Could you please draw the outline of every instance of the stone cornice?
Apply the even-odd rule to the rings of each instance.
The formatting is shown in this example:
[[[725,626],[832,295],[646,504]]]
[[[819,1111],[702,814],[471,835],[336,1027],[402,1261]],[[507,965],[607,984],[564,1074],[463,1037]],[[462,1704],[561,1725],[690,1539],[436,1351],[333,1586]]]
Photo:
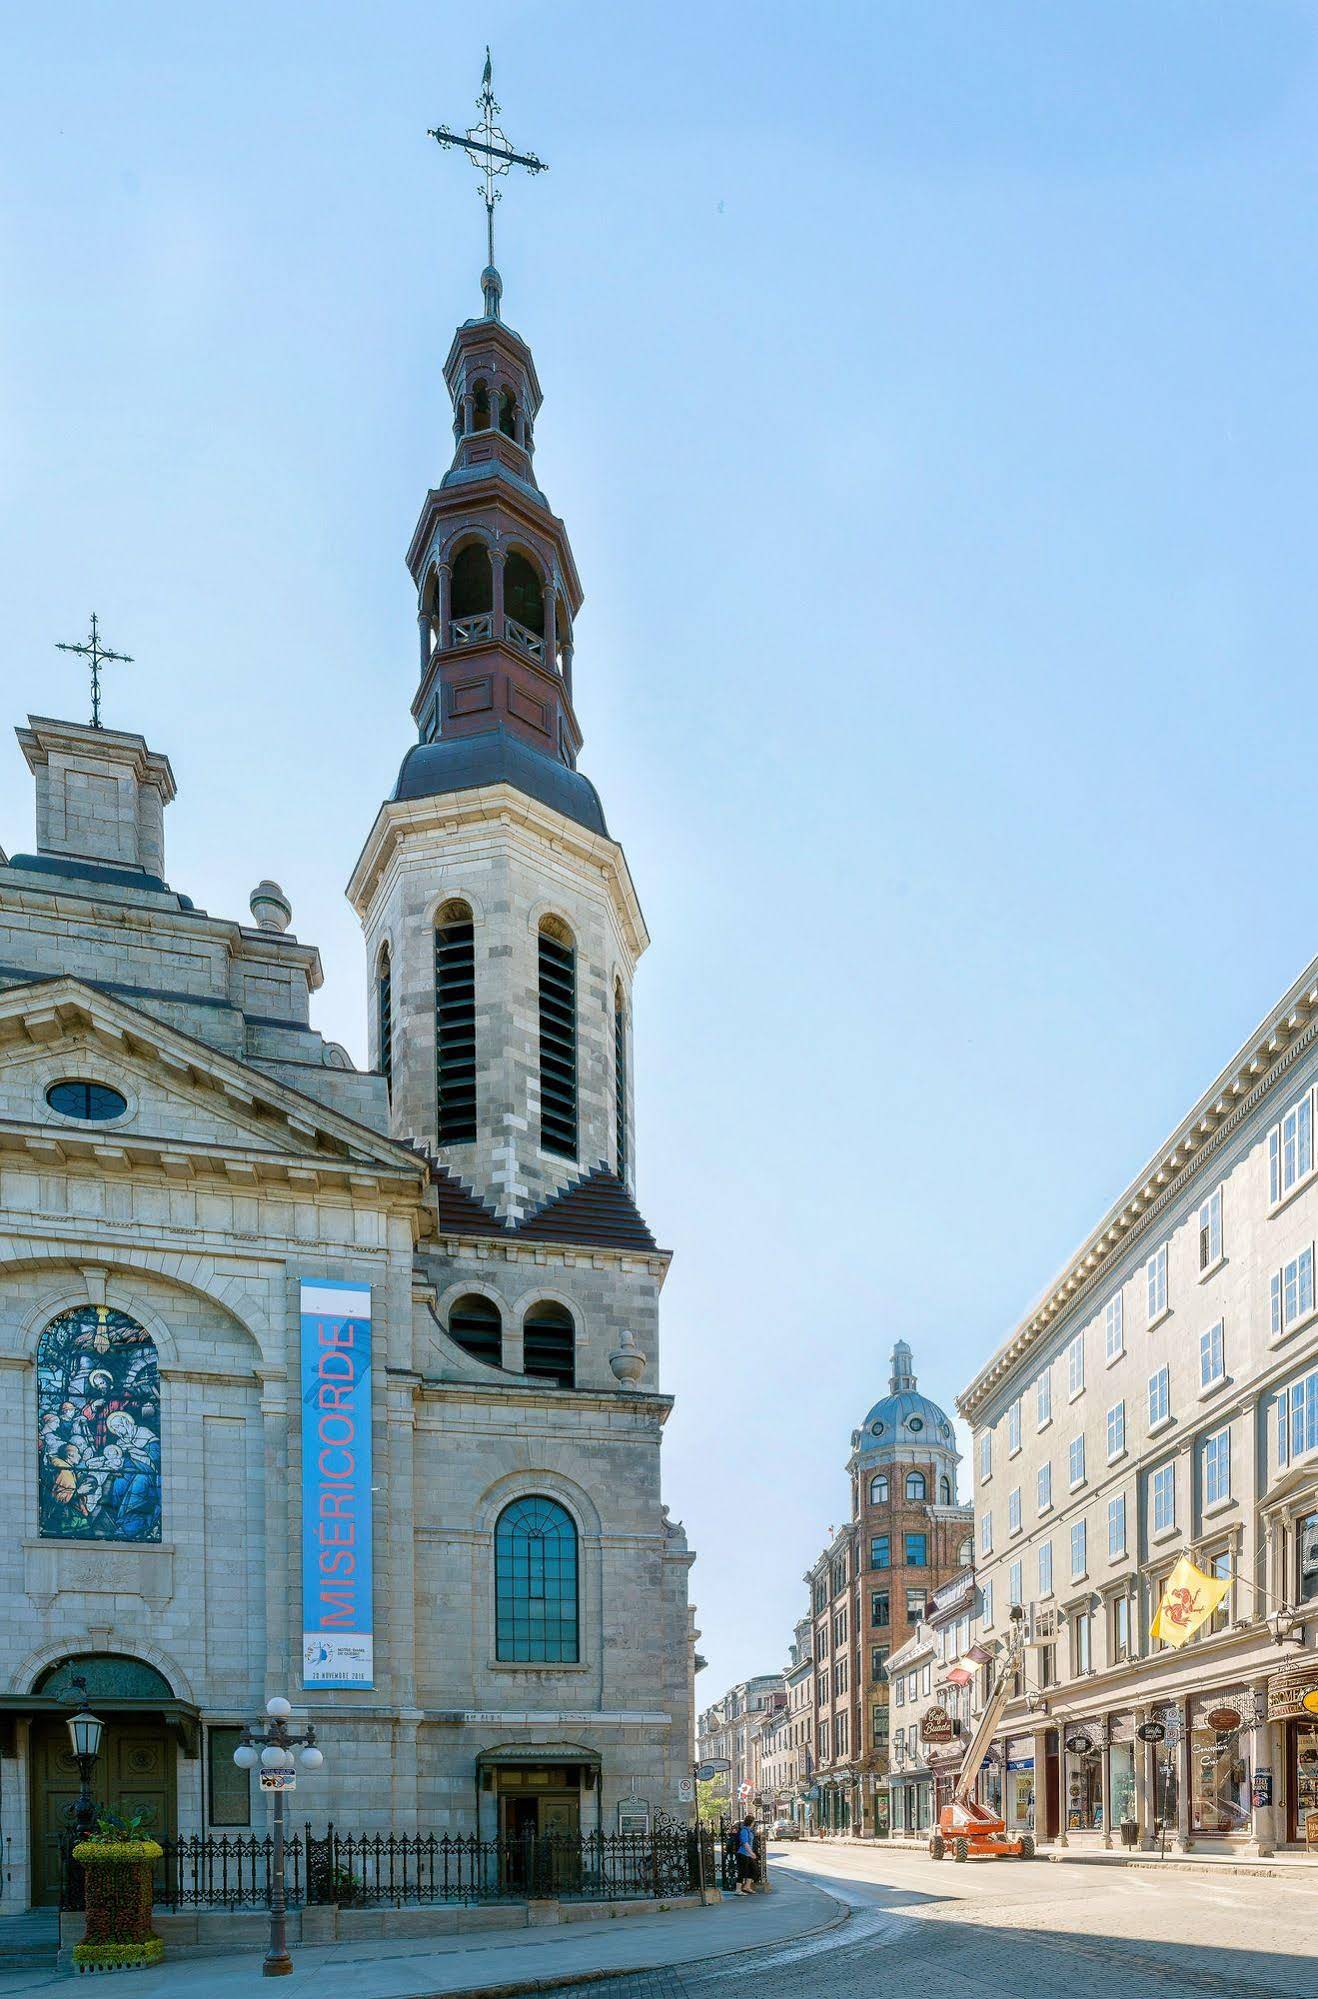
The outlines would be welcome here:
[[[348,900],[364,922],[394,855],[410,835],[445,832],[484,825],[503,826],[597,871],[608,889],[628,948],[634,962],[648,946],[649,938],[622,847],[614,840],[590,832],[575,821],[532,799],[512,785],[502,784],[404,801],[383,803],[347,886]]]
[[[1154,1224],[1183,1199],[1187,1185],[1208,1158],[1223,1149],[1303,1054],[1318,1042],[1318,960],[1314,961],[1118,1200],[1029,1313],[957,1399],[957,1411],[971,1423],[1059,1321],[1100,1286],[1114,1257],[1153,1231]]]

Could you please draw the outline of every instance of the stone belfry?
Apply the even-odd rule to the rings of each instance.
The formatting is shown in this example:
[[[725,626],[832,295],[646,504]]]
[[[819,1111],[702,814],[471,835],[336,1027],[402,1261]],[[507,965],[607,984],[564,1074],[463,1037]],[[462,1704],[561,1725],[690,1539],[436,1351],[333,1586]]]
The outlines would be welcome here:
[[[631,1083],[631,991],[636,962],[649,940],[622,849],[609,833],[597,790],[576,767],[582,738],[573,698],[574,630],[583,595],[566,530],[537,483],[534,455],[541,389],[530,347],[502,318],[502,282],[491,261],[482,275],[483,312],[457,327],[443,371],[453,408],[453,462],[426,496],[406,558],[418,597],[419,678],[412,709],[417,733],[348,888],[365,928],[371,984],[371,1058],[389,1082],[393,1135],[419,1143],[507,1227],[515,1229],[548,1200],[584,1179],[629,1203],[634,1180]]]

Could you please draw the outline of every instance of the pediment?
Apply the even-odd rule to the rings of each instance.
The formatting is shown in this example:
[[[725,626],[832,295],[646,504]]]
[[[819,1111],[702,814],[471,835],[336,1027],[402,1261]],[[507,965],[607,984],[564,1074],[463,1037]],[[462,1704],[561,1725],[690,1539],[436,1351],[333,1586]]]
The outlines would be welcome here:
[[[406,1148],[254,1069],[73,978],[38,982],[0,992],[0,1140],[56,1156],[78,1157],[83,1153],[186,1159],[192,1171],[204,1170],[209,1159],[222,1171],[249,1170],[259,1175],[277,1167],[385,1174],[419,1182],[425,1165]],[[125,1115],[106,1123],[86,1122],[56,1115],[45,1101],[50,1083],[66,1078],[104,1082],[126,1097]]]

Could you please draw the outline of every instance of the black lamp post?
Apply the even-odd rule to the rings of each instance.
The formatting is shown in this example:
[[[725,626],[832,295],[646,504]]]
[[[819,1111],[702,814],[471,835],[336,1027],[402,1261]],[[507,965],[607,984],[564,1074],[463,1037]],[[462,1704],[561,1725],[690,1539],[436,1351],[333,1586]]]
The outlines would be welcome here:
[[[315,1728],[309,1724],[302,1734],[293,1734],[286,1723],[292,1707],[284,1697],[274,1697],[266,1702],[267,1725],[263,1732],[248,1728],[234,1754],[234,1763],[246,1770],[259,1765],[271,1774],[295,1771],[297,1760],[309,1771],[323,1766],[323,1754],[315,1745]],[[285,1789],[276,1786],[273,1790],[272,1832],[273,1836],[269,1946],[262,1967],[263,1976],[288,1975],[294,1968],[287,1946],[285,1868]],[[301,1751],[296,1760],[292,1751]]]
[[[100,1748],[105,1724],[84,1705],[66,1720],[73,1752],[78,1766],[80,1781],[80,1793],[74,1812],[74,1830],[77,1840],[85,1839],[95,1826],[95,1809],[91,1789],[91,1779]]]

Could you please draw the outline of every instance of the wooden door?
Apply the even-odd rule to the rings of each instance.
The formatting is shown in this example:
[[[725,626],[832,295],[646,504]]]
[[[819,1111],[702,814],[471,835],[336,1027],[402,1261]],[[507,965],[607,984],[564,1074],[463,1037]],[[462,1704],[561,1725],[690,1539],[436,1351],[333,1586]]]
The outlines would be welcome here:
[[[139,1808],[149,1813],[149,1831],[154,1836],[173,1836],[176,1826],[176,1782],[174,1742],[162,1723],[132,1719],[121,1722],[109,1718],[91,1784],[97,1805],[129,1815]],[[69,1831],[80,1788],[78,1772],[63,1719],[43,1718],[33,1723],[31,1732],[33,1904],[58,1904],[60,1887],[59,1840]]]

